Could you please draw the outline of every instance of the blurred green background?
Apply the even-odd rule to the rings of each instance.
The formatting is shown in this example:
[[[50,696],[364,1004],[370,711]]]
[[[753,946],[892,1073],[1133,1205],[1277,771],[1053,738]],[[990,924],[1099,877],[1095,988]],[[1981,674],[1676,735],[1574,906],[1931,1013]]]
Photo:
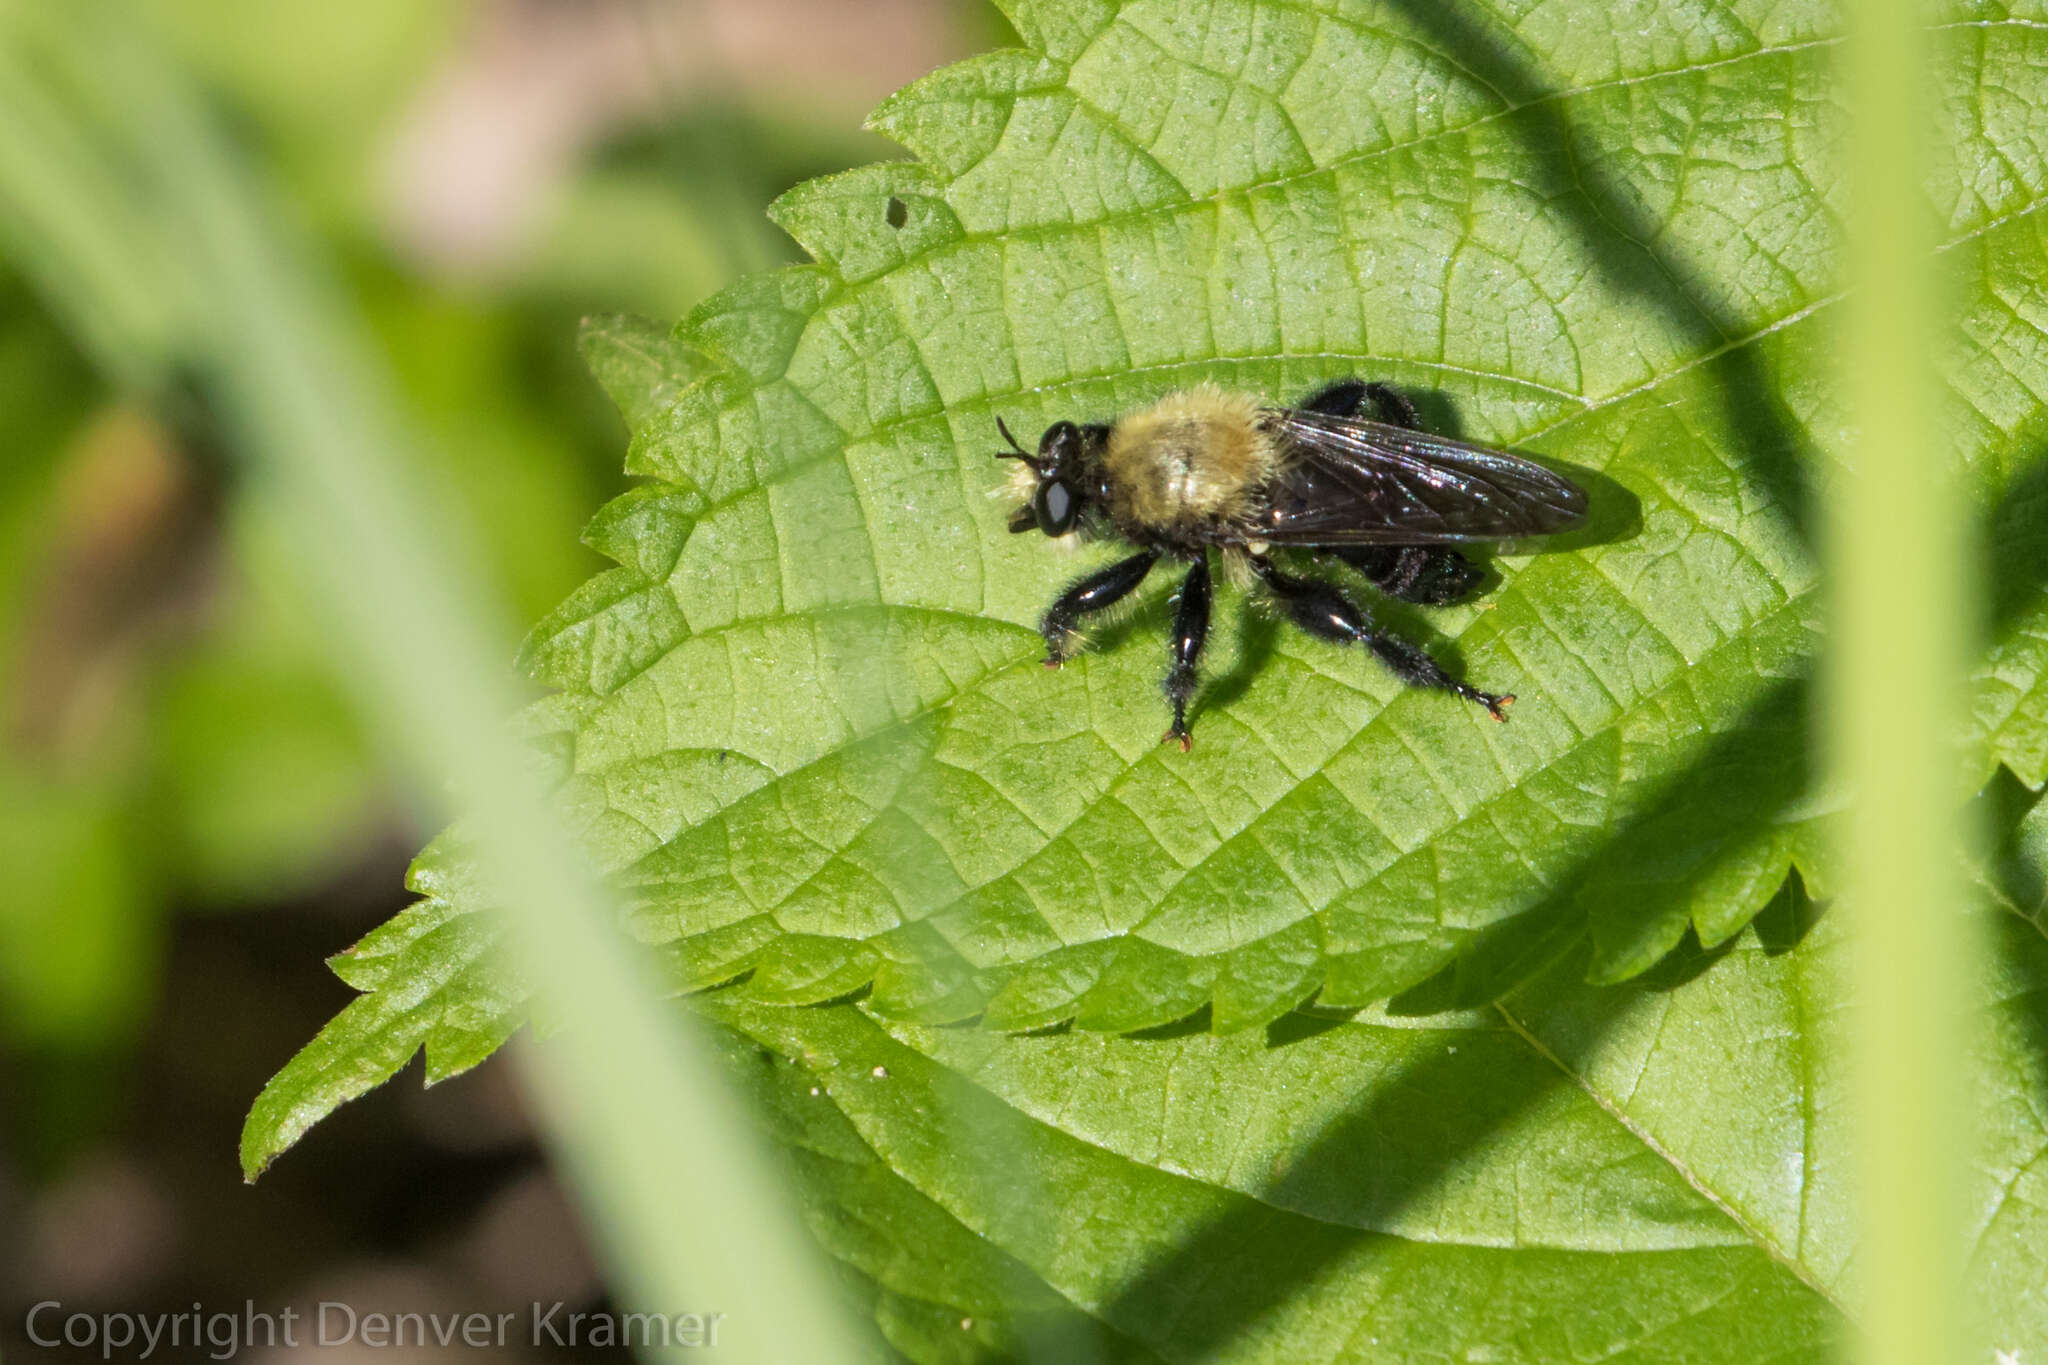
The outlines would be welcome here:
[[[237,464],[188,408],[122,383],[66,314],[39,259],[0,234],[0,1162],[0,1344],[18,1353],[23,1309],[42,1298],[131,1310],[347,1298],[396,1310],[605,1296],[501,1062],[427,1093],[402,1080],[332,1120],[252,1189],[238,1181],[235,1135],[259,1085],[350,996],[320,962],[403,904],[402,870],[426,834],[329,671],[335,662],[298,593],[285,536],[237,493]],[[600,310],[673,318],[742,274],[797,258],[761,210],[797,180],[896,154],[858,122],[883,95],[937,65],[1010,38],[980,0],[149,0],[136,6],[154,46],[198,88],[263,187],[322,254],[397,380],[426,471],[467,509],[503,597],[530,623],[600,565],[576,533],[622,482],[625,430],[577,358],[577,320]]]

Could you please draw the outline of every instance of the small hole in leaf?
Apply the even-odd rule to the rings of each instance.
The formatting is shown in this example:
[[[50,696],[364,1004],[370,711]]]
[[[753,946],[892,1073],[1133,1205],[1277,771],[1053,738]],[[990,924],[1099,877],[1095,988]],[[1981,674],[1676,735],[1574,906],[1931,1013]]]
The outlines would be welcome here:
[[[907,223],[907,206],[899,197],[891,196],[887,202],[886,219],[890,227],[900,229]]]

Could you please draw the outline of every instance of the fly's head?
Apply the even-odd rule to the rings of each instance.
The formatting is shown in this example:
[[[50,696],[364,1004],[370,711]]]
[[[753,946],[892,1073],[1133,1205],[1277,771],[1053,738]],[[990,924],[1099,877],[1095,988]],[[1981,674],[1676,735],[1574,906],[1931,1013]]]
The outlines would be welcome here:
[[[1075,530],[1089,501],[1087,467],[1090,462],[1084,430],[1071,421],[1059,421],[1045,430],[1035,455],[1024,450],[999,416],[998,427],[1011,448],[997,452],[998,457],[1020,460],[1019,492],[1028,497],[1026,503],[1011,514],[1008,525],[1011,532],[1024,532],[1035,528],[1050,537],[1061,537]]]

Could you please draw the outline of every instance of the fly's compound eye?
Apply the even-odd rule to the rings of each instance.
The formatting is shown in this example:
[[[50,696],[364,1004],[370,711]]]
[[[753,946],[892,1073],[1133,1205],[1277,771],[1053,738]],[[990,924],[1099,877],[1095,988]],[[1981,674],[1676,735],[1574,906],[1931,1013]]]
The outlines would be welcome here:
[[[1039,529],[1050,538],[1063,535],[1072,529],[1079,512],[1079,501],[1068,484],[1057,478],[1041,481],[1034,496],[1032,511]]]

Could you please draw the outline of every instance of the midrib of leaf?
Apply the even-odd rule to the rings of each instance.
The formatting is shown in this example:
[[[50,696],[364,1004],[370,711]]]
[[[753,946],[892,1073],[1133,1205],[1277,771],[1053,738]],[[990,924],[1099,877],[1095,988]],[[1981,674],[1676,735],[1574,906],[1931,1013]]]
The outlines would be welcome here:
[[[1571,411],[1535,424],[1502,440],[1516,446],[1528,445],[1635,398],[1650,396],[1664,385],[1808,319],[1841,299],[1839,293],[1814,301],[1638,385],[1594,400],[1517,378],[1438,362],[1403,358],[1398,365],[1404,370],[1452,374],[1527,388],[1546,397],[1567,400],[1580,405]],[[955,610],[912,603],[884,604],[879,610],[921,614],[1010,629],[1027,649],[1036,649],[1037,633],[1030,626]],[[1226,359],[1210,362],[1193,361],[1134,367],[1122,374],[1162,379],[1181,375],[1211,377],[1233,365],[1263,363],[1256,358]],[[956,417],[967,412],[988,418],[989,427],[1006,404],[1066,387],[1062,384],[1015,390],[950,405],[946,412]],[[751,485],[705,504],[702,519],[733,508],[757,496],[765,485]],[[704,639],[769,619],[773,615],[736,617],[677,639]],[[1289,361],[1330,360],[1354,365],[1376,359],[1365,353],[1289,352]],[[1957,246],[2047,204],[2045,199],[1943,244],[1942,251]],[[931,413],[881,423],[871,430],[871,437],[888,437],[930,420]],[[616,678],[598,697],[617,692],[660,663],[660,655]],[[787,479],[837,462],[830,456],[821,456],[778,470],[778,478]],[[1320,670],[1327,679],[1368,696],[1354,681],[1326,668]],[[982,492],[970,485],[971,471],[962,468],[963,492]],[[684,599],[670,594],[680,612]]]
[[[1494,1007],[1512,1032],[1543,1060],[1570,1078],[1594,1103],[1740,1229],[1747,1241],[1769,1255],[1802,1283],[1829,1302],[1845,1319],[1853,1322],[1856,1315],[1845,1298],[1801,1260],[1796,1252],[1778,1243],[1763,1225],[1747,1216],[1735,1201],[1658,1140],[1652,1131],[1628,1112],[1625,1106],[1593,1084],[1550,1050],[1518,1017],[1507,1002],[1496,1002]],[[1806,1127],[1810,1137],[1812,1124],[1809,1110]],[[1805,1195],[1802,1189],[1802,1214]]]
[[[1834,292],[1804,304],[1635,385],[1593,398],[1514,375],[1407,356],[1391,360],[1365,351],[1289,350],[1286,362],[1336,362],[1337,366],[1387,365],[1405,372],[1437,373],[1527,390],[1540,398],[1573,405],[1571,410],[1498,435],[1501,444],[1523,448],[1638,397],[1647,397],[1664,386],[1808,320],[1841,301],[1844,295]],[[993,391],[947,403],[944,407],[884,420],[862,430],[861,437],[879,444],[945,416],[957,427],[990,428],[1008,406],[1101,379],[1169,380],[1215,378],[1234,369],[1271,366],[1275,358],[1259,356],[1226,357],[1145,364],[1048,384]],[[1951,238],[1936,248],[1945,253],[2048,206],[2044,198]],[[731,510],[759,494],[768,484],[750,484],[706,503],[701,518]],[[773,479],[781,481],[839,463],[837,456],[823,454],[777,469]],[[682,470],[667,470],[660,477],[687,485],[688,477]],[[963,447],[985,438],[984,433],[964,435]],[[991,240],[1014,240],[1019,234],[992,235]],[[972,470],[962,467],[962,480],[972,479]],[[1162,383],[1148,386],[1169,389],[1183,385]],[[968,491],[978,494],[987,490],[968,485]]]
[[[1458,137],[1532,109],[1612,89],[1670,79],[1832,45],[1839,40],[1830,38],[1754,50],[1720,59],[1643,72],[1550,93],[1522,103],[1508,103],[1493,112],[1404,140],[1396,140],[1296,173],[1231,185],[1204,196],[1191,196],[1149,207],[1106,212],[1079,224],[1045,223],[980,230],[965,227],[933,253],[921,253],[916,260],[982,245],[1051,241],[1086,235],[1106,227],[1133,224],[1156,218],[1191,217],[1205,210],[1215,210],[1234,200],[1251,200],[1266,191],[1313,180],[1332,179],[1348,168]],[[1269,362],[1272,357],[1222,355],[1209,360],[1152,365],[1126,365],[1094,374],[1071,374],[1054,383],[947,398],[938,405],[863,426],[861,433],[870,436],[888,435],[939,414],[992,409],[1006,400],[1061,390],[1093,379],[1168,374],[1184,370],[1212,373],[1233,363]],[[1651,387],[1730,350],[1734,350],[1819,306],[1803,305],[1784,318],[1767,323],[1744,338],[1726,341],[1719,349],[1691,358],[1635,387],[1597,399],[1539,384],[1527,377],[1402,356],[1396,362],[1402,366],[1482,377],[1505,385],[1525,387],[1579,404],[1588,412]],[[843,280],[826,302],[867,296],[873,286],[883,285],[906,267],[896,267],[856,279]],[[1316,356],[1359,362],[1384,362],[1386,357],[1369,353],[1288,351],[1288,359]],[[891,107],[918,89],[914,88],[885,106],[875,121],[886,131]],[[1088,105],[1085,97],[1067,86],[1047,86]],[[1517,442],[1541,434],[1541,427],[1520,434],[1501,433]],[[919,340],[917,329],[904,325],[902,334],[915,344]],[[1143,153],[1139,140],[1127,135],[1125,144],[1134,152]],[[1405,35],[1397,40],[1442,55]],[[879,300],[894,310],[894,299],[882,288]],[[1090,105],[1106,123],[1115,124],[1111,116]],[[934,371],[920,357],[924,375],[929,379]],[[964,176],[971,166],[954,175]]]
[[[1521,388],[1544,399],[1575,404],[1573,410],[1499,439],[1520,447],[1574,421],[1641,394],[1803,319],[1832,299],[1812,304],[1638,386],[1595,400],[1523,378],[1436,361],[1401,357],[1391,361],[1367,352],[1289,351],[1285,357],[1241,356],[1135,365],[1047,384],[991,391],[931,409],[881,421],[846,435],[849,441],[857,439],[883,445],[888,438],[908,434],[942,416],[970,430],[960,440],[961,447],[995,446],[993,418],[1026,401],[1104,380],[1193,380],[1228,375],[1232,370],[1271,366],[1279,358],[1289,363],[1331,361],[1341,365],[1380,364],[1411,371],[1480,379],[1507,388]],[[820,456],[775,471],[779,480],[840,462],[835,456]],[[706,514],[735,506],[768,485],[764,483],[750,486],[707,504]],[[1186,385],[1162,383],[1150,386],[1168,390]],[[986,486],[969,486],[977,496],[986,493]],[[961,470],[964,478],[973,478],[972,467]]]
[[[1370,161],[1466,134],[1522,113],[1599,93],[1839,45],[1835,37],[1756,47],[1748,51],[1663,68],[1650,67],[1609,78],[1551,90],[1529,99],[1513,99],[1460,59],[1414,34],[1347,22],[1337,15],[1309,6],[1268,2],[1273,9],[1296,9],[1325,22],[1381,37],[1391,43],[1425,52],[1500,103],[1494,110],[1411,137],[1396,139],[1298,172],[1249,180],[1202,194],[1190,193],[1167,169],[1148,156],[1146,161],[1183,190],[1181,201],[1104,214],[1086,226],[1124,224],[1220,204],[1232,198],[1315,179]],[[1041,239],[1075,231],[1074,225],[1037,224],[980,231],[965,228],[954,244]],[[1124,135],[1128,147],[1143,155],[1142,139],[1109,112],[1063,83],[1049,82],[1038,90],[1072,94],[1079,104]],[[1160,47],[1161,54],[1176,65],[1202,71],[1231,86],[1242,83],[1236,74],[1201,66]],[[1962,27],[2029,26],[2019,19],[1931,25],[1929,32]],[[1062,65],[1067,72],[1083,63],[1085,52]],[[876,123],[884,122],[894,99],[876,115]],[[1488,375],[1504,382],[1528,382],[1509,375]],[[1560,396],[1579,400],[1581,395],[1556,390]]]
[[[1420,135],[1363,151],[1305,171],[1248,182],[1201,195],[1189,195],[1185,203],[1104,216],[1103,222],[1124,222],[1204,204],[1219,204],[1229,198],[1309,180],[1346,168],[1477,130],[1523,113],[1589,95],[1837,45],[1840,39],[1828,38],[1758,48],[1722,58],[1639,72],[1552,91],[1531,99],[1515,101],[1441,49],[1406,35],[1396,35],[1358,25],[1360,31],[1377,33],[1426,52],[1495,97],[1502,107],[1488,113]],[[1043,228],[1026,228],[1014,232],[970,234],[963,241],[1030,234]],[[1109,116],[1094,105],[1088,107],[1109,122]],[[1210,71],[1221,80],[1235,80],[1225,73]]]
[[[1299,1218],[1331,1229],[1429,1245],[1497,1252],[1549,1250],[1572,1254],[1619,1254],[1652,1256],[1672,1252],[1763,1240],[1754,1230],[1742,1223],[1724,1203],[1698,1184],[1677,1162],[1606,1104],[1596,1092],[1586,1090],[1591,1098],[1696,1188],[1740,1229],[1740,1241],[1725,1244],[1701,1241],[1683,1246],[1615,1252],[1536,1241],[1498,1241],[1451,1237],[1426,1238],[1376,1225],[1342,1221],[1297,1203],[1277,1201],[1256,1185],[1219,1182],[1136,1157],[1124,1150],[1079,1135],[1060,1122],[1060,1116],[1042,1116],[1012,1109],[1018,1116],[1106,1158],[1148,1167],[1174,1182],[1225,1197],[1239,1199],[1287,1217]],[[947,1208],[975,1234],[994,1239],[999,1231],[978,1221],[973,1207],[953,1207],[961,1201],[935,1183],[928,1185],[896,1168],[922,1195]],[[888,1135],[858,1113],[842,1110],[880,1161],[888,1162],[883,1150],[890,1146]],[[915,1056],[929,1065],[944,1068],[942,1064],[895,1039],[902,1056]],[[1543,1050],[1525,1037],[1539,1055]],[[1089,1305],[1079,1300],[1070,1300],[1085,1309]]]

